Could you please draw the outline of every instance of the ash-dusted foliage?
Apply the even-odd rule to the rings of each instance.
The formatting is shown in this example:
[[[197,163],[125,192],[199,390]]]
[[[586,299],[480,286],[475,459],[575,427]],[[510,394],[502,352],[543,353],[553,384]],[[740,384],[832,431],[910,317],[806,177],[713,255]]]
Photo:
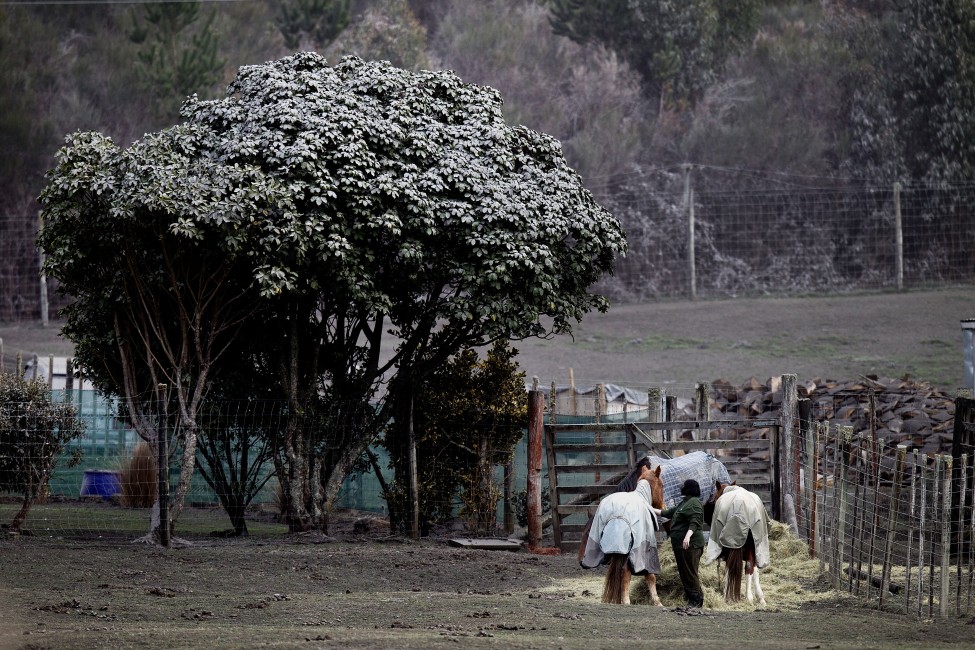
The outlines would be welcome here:
[[[55,402],[45,381],[30,380],[7,373],[0,373],[0,492],[12,492],[24,494],[23,505],[10,524],[11,532],[19,532],[31,506],[45,489],[59,457],[69,442],[83,434],[84,424],[78,419],[77,410],[72,404]]]
[[[501,98],[494,89],[467,84],[450,72],[413,72],[348,56],[332,68],[316,53],[302,53],[267,64],[243,67],[222,100],[189,99],[183,107],[184,124],[146,136],[123,151],[99,134],[71,135],[43,196],[46,225],[40,241],[48,253],[47,272],[78,300],[67,310],[68,332],[86,366],[106,366],[102,383],[134,397],[161,380],[179,387],[181,417],[192,432],[199,393],[228,366],[222,355],[232,346],[236,367],[261,368],[274,375],[273,387],[301,414],[326,385],[329,399],[354,411],[394,374],[417,381],[459,350],[501,340],[566,332],[588,311],[607,308],[606,300],[588,290],[627,248],[619,222],[595,201],[565,160],[557,140],[524,127],[509,127],[503,119]],[[349,425],[320,433],[297,422],[276,444],[292,524],[307,527],[324,504],[334,498],[345,472],[369,442],[375,429]],[[138,370],[140,356],[156,375]],[[112,367],[131,365],[127,375]]]

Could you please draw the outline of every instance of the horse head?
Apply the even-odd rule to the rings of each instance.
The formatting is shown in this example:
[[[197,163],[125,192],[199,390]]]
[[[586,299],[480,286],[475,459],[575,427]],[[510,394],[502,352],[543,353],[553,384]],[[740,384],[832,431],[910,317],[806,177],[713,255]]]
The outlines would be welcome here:
[[[642,466],[640,479],[647,480],[650,485],[651,491],[651,505],[657,509],[664,509],[664,490],[663,481],[661,477],[661,465],[651,470],[649,464]]]
[[[729,486],[738,484],[736,479],[734,482],[728,483],[722,483],[719,481],[715,481],[715,486],[716,488],[713,496],[704,506],[704,518],[709,526],[712,524],[717,500],[723,495],[725,489]]]

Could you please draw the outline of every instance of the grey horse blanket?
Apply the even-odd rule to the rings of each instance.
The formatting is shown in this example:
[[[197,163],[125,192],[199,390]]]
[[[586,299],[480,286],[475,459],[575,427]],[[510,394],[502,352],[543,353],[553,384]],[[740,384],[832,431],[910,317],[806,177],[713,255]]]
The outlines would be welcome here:
[[[646,481],[639,481],[635,490],[628,492],[617,492],[606,496],[600,502],[586,541],[585,552],[580,561],[582,568],[592,569],[608,563],[610,554],[627,554],[631,572],[636,575],[659,574],[660,570],[656,536],[658,521],[650,509],[651,500],[650,487]]]
[[[683,499],[680,490],[685,480],[692,479],[697,481],[701,489],[701,499],[702,505],[708,503],[716,492],[715,480],[725,484],[731,483],[730,476],[726,467],[715,456],[703,451],[696,451],[672,459],[650,456],[651,468],[662,465],[661,476],[664,487],[664,496],[665,508],[676,507]]]
[[[715,504],[715,511],[708,543],[702,559],[705,564],[709,564],[719,557],[723,548],[737,549],[745,545],[749,531],[753,534],[756,550],[756,564],[759,569],[766,567],[770,562],[768,527],[768,517],[766,509],[760,497],[742,487],[729,485]]]

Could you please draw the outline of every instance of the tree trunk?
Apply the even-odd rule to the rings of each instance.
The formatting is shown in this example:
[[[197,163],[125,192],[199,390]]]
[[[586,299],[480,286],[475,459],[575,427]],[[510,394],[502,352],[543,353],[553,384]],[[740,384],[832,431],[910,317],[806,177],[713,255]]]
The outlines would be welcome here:
[[[191,482],[195,467],[197,440],[197,429],[195,424],[190,424],[185,430],[180,476],[174,496],[170,506],[170,517],[171,527],[170,534],[184,506],[186,497],[189,492]]]
[[[33,490],[28,490],[24,497],[24,500],[20,509],[14,517],[10,525],[10,532],[19,534],[21,532],[23,524],[36,496]]]

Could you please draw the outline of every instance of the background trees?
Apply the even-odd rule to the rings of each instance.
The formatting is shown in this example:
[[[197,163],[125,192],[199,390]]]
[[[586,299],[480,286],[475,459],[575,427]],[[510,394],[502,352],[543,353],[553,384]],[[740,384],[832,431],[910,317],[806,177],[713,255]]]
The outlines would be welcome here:
[[[574,0],[492,0],[476,3],[453,0],[300,0],[281,4],[282,13],[263,3],[216,3],[197,14],[214,14],[210,24],[198,19],[184,33],[207,33],[216,61],[226,61],[207,86],[191,90],[214,97],[239,65],[277,59],[296,47],[320,47],[334,63],[348,52],[366,59],[385,58],[407,69],[453,69],[467,82],[490,85],[502,92],[508,124],[524,124],[560,139],[568,162],[603,202],[625,202],[628,182],[687,162],[743,170],[769,184],[781,174],[854,178],[867,183],[968,177],[970,156],[971,36],[968,4],[955,0],[921,3],[891,0],[824,3],[812,0],[775,0],[740,2],[578,2]],[[0,221],[0,320],[38,317],[36,200],[63,133],[97,129],[122,145],[173,122],[183,97],[176,93],[156,112],[144,92],[131,92],[146,78],[139,60],[140,46],[130,40],[132,8],[63,5],[5,6],[0,14],[1,110]],[[650,216],[629,210],[623,227],[637,234]],[[712,182],[714,191],[737,190],[742,177],[727,176]],[[162,30],[146,22],[146,44],[162,36]]]

